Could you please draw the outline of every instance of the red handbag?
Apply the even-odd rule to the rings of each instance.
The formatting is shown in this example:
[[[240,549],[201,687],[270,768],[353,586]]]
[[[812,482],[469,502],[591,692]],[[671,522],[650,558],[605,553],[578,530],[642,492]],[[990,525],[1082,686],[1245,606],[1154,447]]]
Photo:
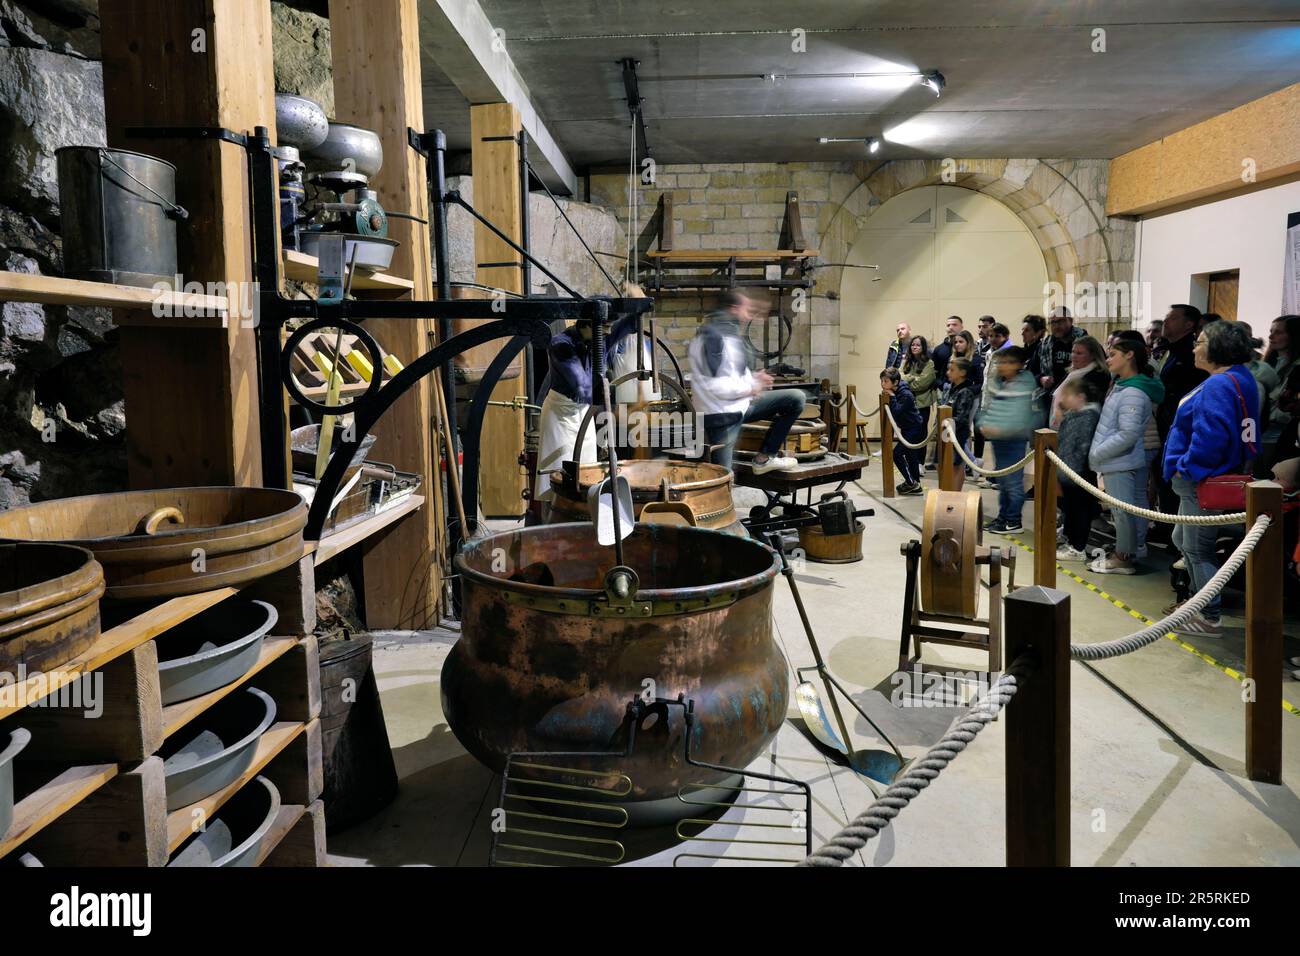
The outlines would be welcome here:
[[[1213,511],[1240,512],[1246,510],[1246,486],[1256,479],[1250,474],[1224,474],[1206,478],[1199,482],[1197,488],[1198,502],[1203,509]],[[1231,378],[1236,389],[1244,420],[1249,417],[1243,393],[1237,380],[1231,373],[1225,373]],[[1256,452],[1255,444],[1247,442],[1252,460]],[[1242,466],[1249,466],[1249,458]]]

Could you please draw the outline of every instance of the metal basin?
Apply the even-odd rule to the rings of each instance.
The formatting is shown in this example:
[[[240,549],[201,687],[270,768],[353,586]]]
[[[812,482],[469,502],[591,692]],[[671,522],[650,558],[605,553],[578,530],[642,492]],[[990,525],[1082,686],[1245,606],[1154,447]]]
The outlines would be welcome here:
[[[298,492],[277,489],[240,487],[208,487],[147,490],[58,499],[0,512],[0,539],[49,541],[79,546],[90,550],[103,568],[107,599],[134,599],[171,597],[246,583],[296,563],[303,554],[302,531],[307,519],[307,508]]]
[[[382,142],[375,131],[344,123],[330,122],[326,136],[319,144],[303,151],[308,171],[334,172],[339,171],[354,172],[366,177],[373,177],[382,167],[383,159]]]
[[[729,470],[711,463],[654,459],[619,461],[619,474],[631,484],[634,512],[638,518],[647,503],[657,501],[683,502],[689,505],[698,527],[741,535],[747,534],[734,508],[732,496],[732,476]],[[557,470],[549,475],[554,495],[549,520],[552,524],[589,520],[587,497],[590,488],[605,478],[607,469],[602,465],[578,466],[576,480]]]
[[[591,524],[563,524],[522,529],[474,541],[454,558],[463,586],[462,634],[441,672],[442,701],[448,724],[469,753],[497,772],[511,753],[545,751],[609,752],[625,750],[630,728],[627,705],[653,681],[654,697],[693,699],[698,720],[691,750],[696,760],[743,768],[759,755],[786,718],[789,670],[771,632],[772,583],[779,569],[775,552],[754,540],[712,531],[669,525],[640,525],[624,542],[626,563],[639,575],[639,585],[626,614],[618,614],[602,580],[613,563],[613,549],[598,547]],[[661,707],[637,728],[634,751],[598,768],[616,767],[631,779],[628,805],[673,801],[684,784],[719,784],[728,774],[688,765],[684,757],[684,719],[680,708]],[[554,583],[540,584],[510,579],[519,568],[528,579]]]
[[[362,236],[344,233],[344,250],[343,261],[348,264],[354,261],[354,248],[356,268],[372,272],[382,272],[389,268],[394,253],[398,245],[398,241],[384,238]],[[307,255],[318,256],[321,237],[327,235],[338,235],[338,233],[308,230],[301,233],[300,238],[301,250]]]
[[[6,834],[13,821],[14,803],[13,776],[13,761],[31,740],[30,732],[22,728],[16,728],[11,732],[7,746],[0,753],[0,839]]]
[[[282,146],[290,146],[302,150],[312,149],[324,142],[329,130],[329,123],[323,108],[310,98],[277,92],[275,99],[277,141]]]
[[[261,735],[275,722],[276,706],[272,698],[256,688],[248,687],[212,708],[166,743],[159,752],[164,760],[165,786],[169,812],[189,805],[212,794],[236,780],[252,764]]]
[[[257,662],[265,637],[278,621],[278,614],[273,606],[262,601],[233,598],[215,606],[171,629],[157,639],[162,703],[166,705],[200,696],[237,681]]]
[[[203,830],[195,834],[174,853],[168,863],[167,867],[251,867],[256,865],[259,851],[281,808],[281,796],[271,780],[259,775],[238,791],[206,825]]]

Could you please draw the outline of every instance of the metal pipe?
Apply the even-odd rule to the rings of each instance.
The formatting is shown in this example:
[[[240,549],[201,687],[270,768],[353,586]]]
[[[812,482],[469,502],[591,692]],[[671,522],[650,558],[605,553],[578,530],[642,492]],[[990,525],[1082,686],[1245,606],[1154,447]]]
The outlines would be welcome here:
[[[432,207],[434,254],[438,285],[438,298],[448,302],[451,298],[451,280],[449,258],[449,241],[447,221],[445,164],[446,138],[443,130],[434,130],[434,147],[431,157],[430,178],[430,202]],[[460,443],[455,421],[456,408],[454,363],[449,355],[441,370],[441,385],[449,418],[448,424],[454,447],[448,468],[456,467]],[[453,338],[451,315],[436,317],[439,345]]]
[[[521,244],[526,254],[520,264],[521,272],[522,294],[525,299],[531,296],[531,284],[532,266],[527,256],[531,249],[530,230],[530,166],[528,160],[528,139],[526,131],[522,129],[518,133],[521,216]],[[528,342],[524,352],[525,392],[528,402],[534,403],[536,389],[533,346]],[[525,429],[527,429],[530,413],[525,413]]]
[[[268,211],[263,215],[254,217],[253,228],[254,273],[259,285],[259,314],[255,334],[260,400],[259,428],[263,487],[292,488],[286,449],[287,427],[283,386],[280,373],[281,325],[279,321],[261,321],[263,310],[274,316],[279,294],[279,238],[272,211],[278,204],[278,168],[271,152],[269,129],[257,126],[248,156],[252,209]]]

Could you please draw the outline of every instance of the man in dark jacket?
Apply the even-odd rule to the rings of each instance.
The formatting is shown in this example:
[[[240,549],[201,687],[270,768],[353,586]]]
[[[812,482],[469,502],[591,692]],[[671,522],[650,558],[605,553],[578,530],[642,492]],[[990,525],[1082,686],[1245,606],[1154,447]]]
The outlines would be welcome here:
[[[1167,446],[1168,435],[1181,401],[1208,377],[1208,373],[1195,365],[1194,351],[1195,341],[1201,325],[1201,313],[1194,305],[1176,304],[1171,306],[1162,324],[1162,344],[1165,355],[1158,375],[1165,388],[1165,397],[1154,412],[1162,446]],[[1179,498],[1169,481],[1157,472],[1156,487],[1161,511],[1171,514],[1178,513]],[[1168,526],[1158,523],[1153,529],[1157,539],[1168,539],[1170,532]]]
[[[1072,368],[1071,355],[1075,341],[1086,336],[1085,330],[1075,326],[1069,310],[1063,307],[1056,307],[1047,321],[1051,332],[1043,338],[1039,346],[1038,355],[1037,381],[1047,394],[1052,394]]]
[[[948,363],[952,355],[952,344],[954,337],[962,331],[964,327],[962,317],[953,315],[946,319],[946,337],[932,349],[931,357],[935,367],[936,379],[941,382],[946,381],[946,372]]]

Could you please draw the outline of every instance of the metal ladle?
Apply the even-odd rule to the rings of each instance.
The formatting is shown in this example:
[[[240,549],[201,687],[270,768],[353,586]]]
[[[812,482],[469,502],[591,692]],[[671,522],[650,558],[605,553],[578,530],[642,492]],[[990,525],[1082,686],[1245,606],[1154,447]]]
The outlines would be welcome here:
[[[779,533],[769,533],[765,537],[781,558],[781,571],[789,585],[816,663],[795,670],[800,681],[795,690],[796,703],[810,734],[822,745],[840,755],[843,763],[862,776],[887,786],[891,785],[908,762],[891,739],[853,699],[851,695],[827,670],[796,582],[793,569],[786,558]],[[849,750],[851,738],[836,695],[837,690],[863,718],[892,752],[872,749]],[[815,671],[821,676],[836,722],[832,725],[820,695],[811,681],[803,679],[807,671]]]

